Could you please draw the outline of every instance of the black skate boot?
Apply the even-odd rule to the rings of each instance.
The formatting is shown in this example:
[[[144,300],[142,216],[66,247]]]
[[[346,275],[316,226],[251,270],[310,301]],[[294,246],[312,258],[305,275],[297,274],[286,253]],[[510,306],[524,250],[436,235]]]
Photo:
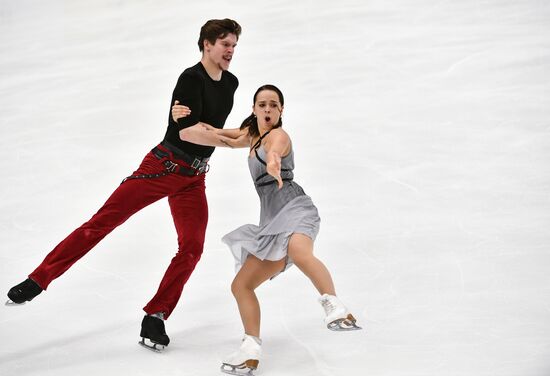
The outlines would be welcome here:
[[[150,315],[145,315],[142,321],[141,327],[141,331],[140,335],[142,339],[139,344],[153,351],[158,352],[162,349],[169,344],[170,340],[165,330],[164,321],[161,314],[160,317]],[[163,348],[157,348],[157,345],[161,345]],[[147,338],[149,341],[145,342]],[[153,344],[149,344],[149,342]]]
[[[8,293],[9,300],[6,303],[8,306],[21,305],[33,299],[43,291],[43,290],[36,282],[29,278],[21,283],[11,288]]]

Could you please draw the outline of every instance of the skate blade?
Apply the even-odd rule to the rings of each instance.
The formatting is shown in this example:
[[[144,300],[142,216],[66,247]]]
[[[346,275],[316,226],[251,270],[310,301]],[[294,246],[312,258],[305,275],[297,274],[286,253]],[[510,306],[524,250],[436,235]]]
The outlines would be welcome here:
[[[228,366],[229,368],[229,365],[222,365],[221,370],[221,372],[231,375],[240,376],[255,376],[252,369],[247,369],[247,371],[244,369],[233,368],[229,369],[224,368],[224,366]]]
[[[26,302],[20,303],[16,303],[9,299],[8,299],[5,304],[7,306],[13,307],[14,306],[21,306],[26,304]]]
[[[356,319],[350,314],[345,318],[336,320],[328,324],[327,327],[329,330],[336,331],[349,331],[360,330],[363,328],[356,325]]]
[[[243,375],[248,376],[256,376],[253,372],[257,367],[259,362],[258,360],[248,360],[244,363],[239,365],[233,365],[225,363],[222,363],[220,370],[224,373],[232,375],[243,376]]]
[[[158,353],[162,353],[162,350],[166,349],[164,345],[157,344],[153,342],[150,343],[152,344],[149,344],[145,342],[145,338],[142,338],[142,340],[138,342],[138,344],[147,349],[154,352]],[[158,347],[156,346],[160,346],[160,348]]]

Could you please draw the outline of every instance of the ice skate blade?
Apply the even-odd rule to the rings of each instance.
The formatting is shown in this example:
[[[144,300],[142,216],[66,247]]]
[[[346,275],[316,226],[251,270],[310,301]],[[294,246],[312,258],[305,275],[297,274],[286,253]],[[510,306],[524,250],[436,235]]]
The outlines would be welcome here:
[[[356,321],[354,317],[350,314],[346,317],[346,318],[333,321],[331,323],[327,324],[327,328],[330,330],[335,331],[350,331],[361,330],[362,328],[356,325]]]
[[[228,365],[222,365],[221,370],[221,372],[232,375],[239,376],[255,376],[254,372],[253,374],[253,369],[246,369],[248,370],[235,368],[228,369],[224,368],[224,366],[231,367]]]
[[[20,303],[16,303],[9,299],[8,299],[5,304],[7,306],[13,307],[14,306],[21,306],[26,304],[27,302]]]
[[[158,344],[151,342],[151,345],[145,342],[145,338],[142,338],[142,340],[138,342],[138,344],[147,349],[154,352],[158,353],[162,353],[162,350],[164,350],[166,346]],[[156,346],[160,346],[162,348],[160,348]]]
[[[253,372],[257,367],[260,361],[257,360],[248,360],[244,363],[239,365],[233,365],[225,363],[222,363],[220,370],[224,373],[232,375],[243,376],[243,375],[248,376],[256,376]]]

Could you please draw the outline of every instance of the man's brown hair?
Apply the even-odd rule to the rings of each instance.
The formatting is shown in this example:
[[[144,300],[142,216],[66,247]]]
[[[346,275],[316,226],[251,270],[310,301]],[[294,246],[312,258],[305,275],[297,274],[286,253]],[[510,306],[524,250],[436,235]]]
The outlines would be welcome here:
[[[236,35],[238,40],[241,33],[241,26],[235,21],[227,18],[222,20],[215,19],[207,21],[202,27],[200,32],[200,36],[198,42],[199,50],[202,52],[204,48],[204,41],[207,40],[212,44],[215,44],[216,40],[225,38],[229,34],[231,33]]]

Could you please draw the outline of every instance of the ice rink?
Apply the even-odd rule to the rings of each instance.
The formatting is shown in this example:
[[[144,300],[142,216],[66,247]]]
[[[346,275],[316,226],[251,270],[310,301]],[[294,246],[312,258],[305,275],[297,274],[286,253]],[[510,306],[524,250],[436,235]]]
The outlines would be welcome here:
[[[263,356],[257,376],[550,376],[550,2],[538,0],[419,0],[259,1],[0,0],[0,294],[23,280],[58,242],[93,215],[124,177],[131,174],[148,151],[164,137],[172,91],[180,72],[201,60],[197,42],[200,28],[208,18],[234,18],[244,27],[230,69],[241,81],[226,127],[236,127],[251,111],[253,91],[266,82],[279,86],[285,95],[285,128],[292,138],[296,156],[295,177],[318,206],[323,221],[315,252],[331,270],[339,293],[365,330],[338,334],[324,328],[323,313],[312,285],[295,267],[257,290],[262,306]],[[0,306],[0,376],[177,375],[218,376],[221,359],[238,347],[243,328],[229,286],[234,274],[232,257],[220,237],[243,223],[258,223],[259,203],[246,166],[246,150],[217,149],[207,177],[210,217],[204,256],[186,286],[178,307],[166,324],[172,342],[162,355],[138,347],[142,308],[154,294],[178,243],[166,199],[134,215],[31,303],[21,307]]]

